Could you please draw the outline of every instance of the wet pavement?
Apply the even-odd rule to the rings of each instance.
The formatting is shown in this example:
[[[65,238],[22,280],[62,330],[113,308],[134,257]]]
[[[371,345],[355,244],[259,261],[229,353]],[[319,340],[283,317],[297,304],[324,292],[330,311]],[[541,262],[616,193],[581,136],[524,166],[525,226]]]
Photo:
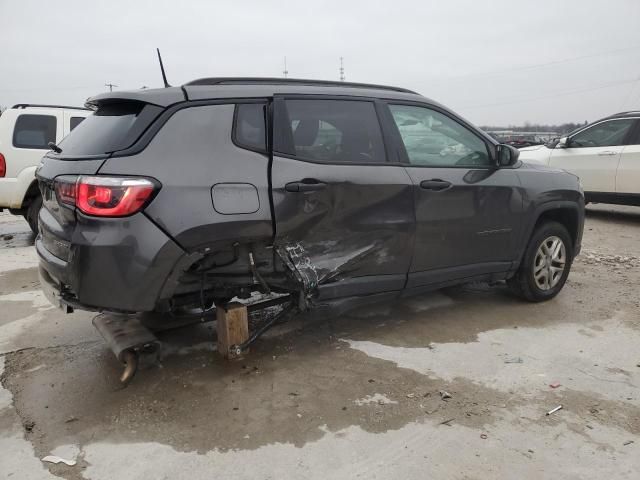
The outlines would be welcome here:
[[[82,312],[66,315],[50,306],[39,291],[33,240],[23,219],[0,213],[0,420],[0,478],[33,479],[200,479],[216,477],[240,479],[453,478],[629,478],[640,478],[640,241],[640,207],[589,206],[583,250],[561,295],[545,304],[528,304],[511,297],[504,288],[479,285],[450,289],[392,304],[374,305],[343,317],[312,321],[298,318],[269,332],[242,361],[225,362],[215,354],[211,324],[188,327],[163,334],[160,358],[147,360],[130,386],[123,390],[117,380],[122,369],[89,323],[93,314]],[[74,466],[46,464],[39,459],[52,454],[78,462]],[[564,408],[548,416],[544,413],[560,405]]]

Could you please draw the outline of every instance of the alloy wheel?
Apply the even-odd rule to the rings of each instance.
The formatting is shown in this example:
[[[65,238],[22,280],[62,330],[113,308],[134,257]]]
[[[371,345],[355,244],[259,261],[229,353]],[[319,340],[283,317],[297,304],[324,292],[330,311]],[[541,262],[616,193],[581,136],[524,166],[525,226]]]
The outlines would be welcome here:
[[[546,291],[551,289],[557,285],[561,278],[566,267],[566,250],[563,240],[556,236],[550,236],[541,243],[534,258],[533,273],[535,284],[541,290]]]

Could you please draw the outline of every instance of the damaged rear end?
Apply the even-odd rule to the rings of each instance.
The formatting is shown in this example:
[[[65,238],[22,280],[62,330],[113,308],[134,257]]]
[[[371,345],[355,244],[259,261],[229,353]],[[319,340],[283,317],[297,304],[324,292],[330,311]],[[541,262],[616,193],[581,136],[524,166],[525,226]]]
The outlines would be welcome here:
[[[269,191],[269,173],[270,157],[267,136],[268,98],[243,102],[213,101],[195,105],[186,101],[180,89],[164,89],[161,93],[105,95],[92,100],[95,113],[59,145],[63,152],[47,154],[37,173],[44,201],[40,217],[41,233],[36,241],[43,288],[52,302],[69,310],[75,308],[128,313],[156,311],[178,313],[208,310],[213,304],[222,304],[234,297],[249,298],[256,291],[267,293],[288,293],[300,287],[273,247],[273,224]]]
[[[144,214],[144,210],[162,188],[161,184],[150,175],[102,175],[99,170],[110,156],[131,146],[164,110],[164,106],[137,99],[112,98],[92,104],[96,112],[60,143],[61,153],[47,153],[36,173],[44,202],[39,216],[40,234],[36,240],[42,288],[53,303],[69,310],[77,307],[93,310],[109,309],[127,311],[154,308],[153,290],[163,286],[157,274],[168,273],[181,254],[181,249]]]

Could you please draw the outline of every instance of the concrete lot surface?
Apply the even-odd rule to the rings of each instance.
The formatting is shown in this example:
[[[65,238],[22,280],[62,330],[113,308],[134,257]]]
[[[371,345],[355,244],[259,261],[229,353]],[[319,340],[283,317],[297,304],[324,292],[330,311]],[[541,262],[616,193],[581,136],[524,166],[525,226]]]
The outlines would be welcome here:
[[[159,362],[148,361],[127,389],[119,388],[120,367],[91,325],[91,313],[63,314],[49,305],[39,290],[32,238],[23,219],[0,213],[0,478],[21,479],[307,479],[440,479],[591,479],[640,479],[640,207],[589,206],[582,254],[575,263],[565,289],[554,301],[530,305],[512,298],[504,288],[475,285],[427,295],[391,305],[377,305],[343,317],[310,322],[299,318],[272,331],[241,361],[226,363],[214,352],[212,326],[206,324],[177,330],[162,336],[163,346]],[[39,459],[52,454],[78,462],[73,466],[45,463]],[[544,414],[560,404],[564,408],[549,416]]]

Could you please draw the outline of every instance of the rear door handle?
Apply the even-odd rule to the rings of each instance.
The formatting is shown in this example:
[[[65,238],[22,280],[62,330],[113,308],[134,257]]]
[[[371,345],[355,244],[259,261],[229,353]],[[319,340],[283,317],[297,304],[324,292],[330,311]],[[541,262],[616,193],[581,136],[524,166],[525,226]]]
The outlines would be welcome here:
[[[439,179],[433,179],[429,180],[425,180],[420,183],[420,187],[423,189],[437,191],[441,191],[449,188],[452,186],[451,182],[446,181]]]
[[[602,151],[597,154],[600,156],[612,156],[617,155],[617,152],[613,151]]]
[[[326,183],[318,181],[314,179],[309,180],[294,182],[287,183],[285,186],[285,190],[288,192],[298,192],[317,191],[325,189],[328,185]]]

